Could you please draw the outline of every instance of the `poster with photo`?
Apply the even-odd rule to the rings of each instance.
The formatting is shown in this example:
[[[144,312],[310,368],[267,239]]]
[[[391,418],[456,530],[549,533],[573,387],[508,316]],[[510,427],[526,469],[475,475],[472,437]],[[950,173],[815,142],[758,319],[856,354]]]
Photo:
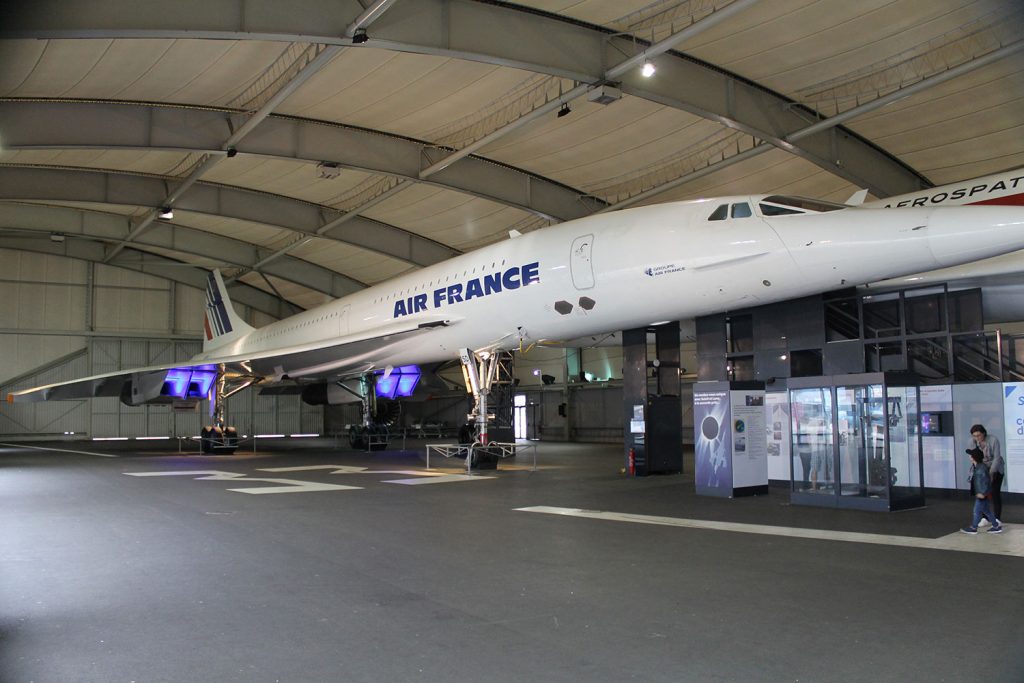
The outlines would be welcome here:
[[[702,391],[695,389],[694,396],[695,482],[698,490],[702,488],[720,489],[732,493],[732,428],[728,391]]]

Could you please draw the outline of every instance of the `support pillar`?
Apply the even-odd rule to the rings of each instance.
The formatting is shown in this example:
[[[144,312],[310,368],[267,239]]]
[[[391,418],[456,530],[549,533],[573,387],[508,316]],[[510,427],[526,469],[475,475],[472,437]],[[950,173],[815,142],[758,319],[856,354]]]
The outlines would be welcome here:
[[[680,338],[678,321],[650,328],[639,328],[623,331],[623,390],[625,437],[624,450],[626,469],[640,476],[656,473],[682,473],[682,415],[680,393]],[[655,336],[654,359],[648,360],[648,332],[653,332]]]

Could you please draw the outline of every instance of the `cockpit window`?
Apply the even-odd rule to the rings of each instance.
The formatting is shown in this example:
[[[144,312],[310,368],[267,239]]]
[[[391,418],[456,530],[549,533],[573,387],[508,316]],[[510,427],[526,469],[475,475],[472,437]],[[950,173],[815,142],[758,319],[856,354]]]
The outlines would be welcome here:
[[[812,212],[816,213],[833,211],[848,208],[844,205],[820,200],[794,196],[773,195],[765,198],[759,205],[762,214],[768,216]]]
[[[716,208],[714,212],[709,216],[708,220],[711,221],[725,220],[728,215],[728,204],[723,204]]]
[[[745,202],[741,203],[732,204],[731,209],[731,216],[734,218],[744,218],[752,216],[752,212],[749,204]]]
[[[801,214],[805,212],[794,209],[768,204],[761,202],[759,206],[762,216],[773,216],[797,214]]]

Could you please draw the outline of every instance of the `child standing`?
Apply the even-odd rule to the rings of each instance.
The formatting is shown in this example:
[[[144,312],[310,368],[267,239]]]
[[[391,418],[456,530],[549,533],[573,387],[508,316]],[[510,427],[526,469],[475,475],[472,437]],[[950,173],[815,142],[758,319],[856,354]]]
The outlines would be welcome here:
[[[992,512],[990,504],[992,482],[988,467],[984,463],[984,452],[978,447],[965,450],[972,460],[972,464],[969,475],[974,502],[973,516],[971,525],[963,528],[959,531],[969,534],[977,534],[979,522],[985,517],[992,525],[987,533],[1001,533],[1003,529],[999,521]]]

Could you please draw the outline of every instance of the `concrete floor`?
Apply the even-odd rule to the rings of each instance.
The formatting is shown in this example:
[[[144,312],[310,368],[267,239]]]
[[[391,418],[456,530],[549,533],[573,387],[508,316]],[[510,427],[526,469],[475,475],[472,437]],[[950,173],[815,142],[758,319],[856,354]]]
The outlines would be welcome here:
[[[1024,681],[1024,558],[1016,554],[1024,533],[1022,510],[1011,503],[1004,512],[1008,535],[947,538],[948,549],[914,547],[912,539],[942,539],[968,521],[968,499],[935,499],[923,510],[889,514],[791,507],[782,489],[757,498],[730,500],[695,497],[692,474],[631,479],[622,476],[619,447],[540,443],[537,472],[526,458],[503,462],[494,478],[415,485],[387,483],[399,479],[423,480],[423,450],[358,454],[318,439],[259,443],[257,451],[228,456],[177,455],[166,442],[29,444],[85,454],[0,445],[0,682],[385,681]],[[703,520],[900,537],[896,545],[699,528]],[[523,512],[527,506],[550,506],[693,520],[697,528]],[[266,478],[353,487],[299,492],[299,486]],[[231,490],[276,488],[292,492],[257,495]],[[297,467],[322,468],[270,473],[263,470]]]

